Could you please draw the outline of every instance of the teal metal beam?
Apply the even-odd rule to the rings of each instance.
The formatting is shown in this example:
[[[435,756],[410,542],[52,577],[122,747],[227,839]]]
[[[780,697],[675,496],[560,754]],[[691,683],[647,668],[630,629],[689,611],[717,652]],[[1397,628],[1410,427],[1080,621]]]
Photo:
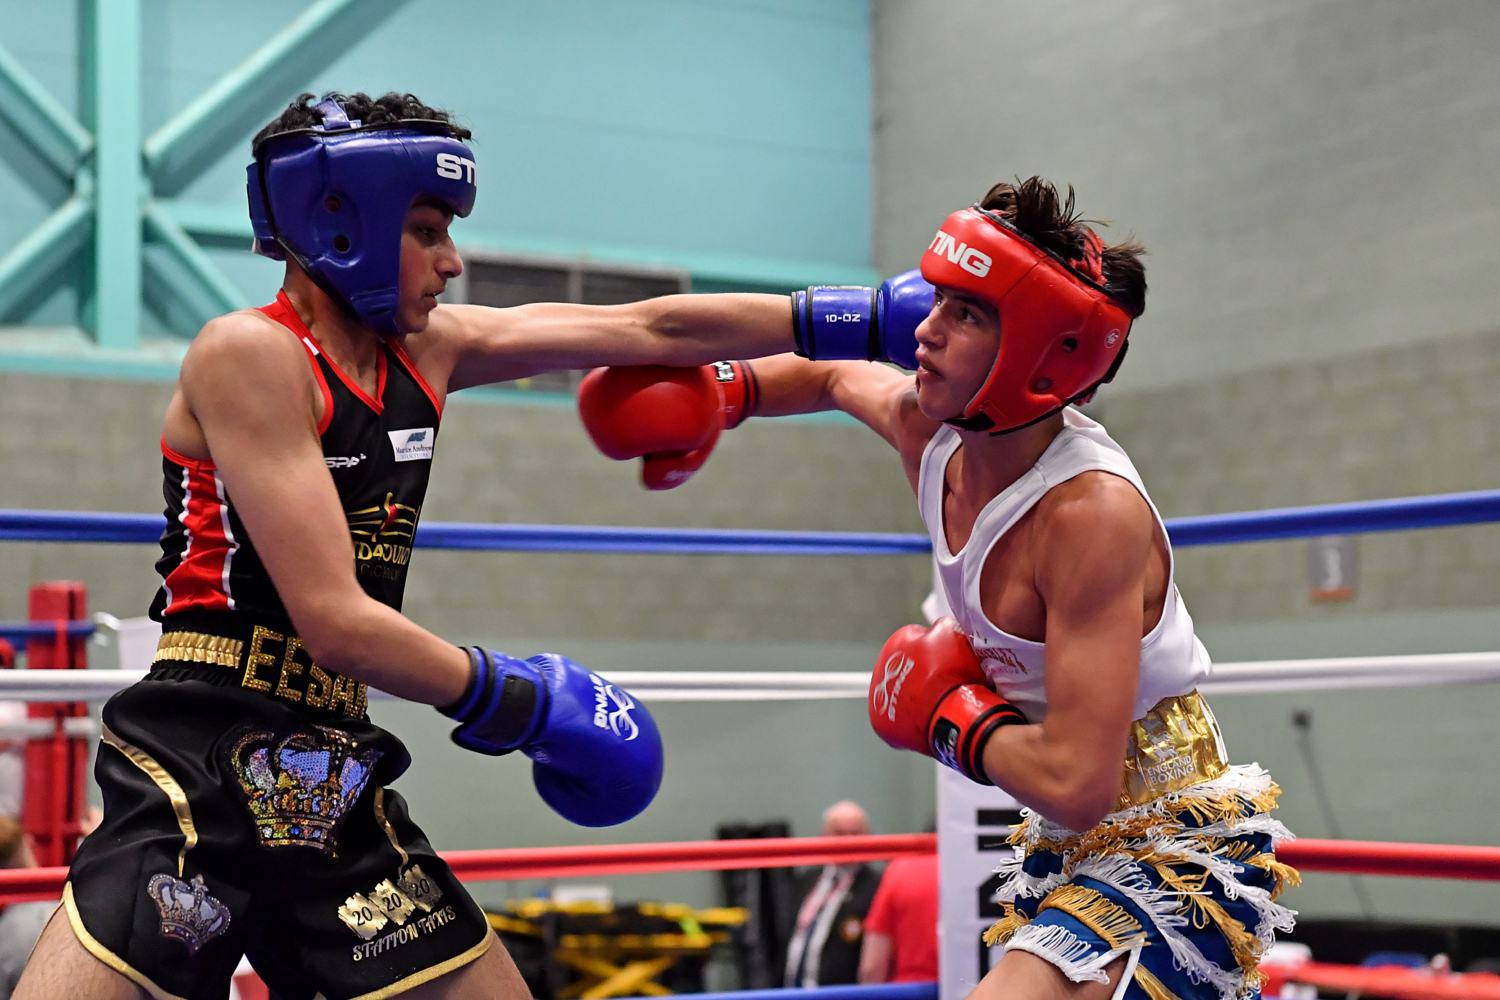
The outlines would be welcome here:
[[[79,165],[93,149],[95,138],[12,56],[0,46],[0,114],[37,152],[60,179],[70,183]]]
[[[158,209],[168,216],[201,245],[227,249],[247,250],[251,248],[253,233],[246,205],[200,203],[177,200],[157,201]]]
[[[97,145],[95,161],[95,271],[94,330],[97,343],[105,348],[132,349],[139,344],[141,319],[142,178],[141,173],[141,0],[84,0],[87,10],[83,57],[90,62],[83,76],[93,85],[90,101]]]
[[[214,162],[277,113],[308,81],[380,24],[406,0],[319,0],[149,137],[143,149],[147,174],[158,197],[177,195]]]
[[[471,230],[460,222],[453,235],[460,248],[511,254],[585,260],[601,263],[666,267],[686,271],[698,282],[793,289],[818,284],[874,285],[882,279],[877,270],[867,265],[738,255],[630,245],[546,239]],[[235,248],[247,246],[253,234],[245,207],[174,200],[160,203],[160,208],[201,244]]]
[[[206,303],[207,312],[200,311],[198,322],[200,326],[209,319],[227,312],[248,308],[252,305],[237,286],[218,268],[194,239],[165,211],[160,203],[154,201],[148,204],[145,214],[146,235],[149,239],[165,248],[177,265],[190,279]],[[168,284],[177,284],[167,277]]]
[[[35,229],[12,248],[0,261],[0,317],[8,317],[16,307],[34,300],[38,292],[87,241],[92,229],[93,217],[92,200],[85,195],[75,194],[56,209]]]

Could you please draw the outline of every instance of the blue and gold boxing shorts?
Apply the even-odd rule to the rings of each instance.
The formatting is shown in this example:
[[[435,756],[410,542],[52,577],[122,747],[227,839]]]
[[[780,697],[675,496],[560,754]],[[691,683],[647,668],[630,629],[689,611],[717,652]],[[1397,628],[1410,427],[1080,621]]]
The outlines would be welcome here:
[[[411,763],[404,745],[390,733],[346,711],[315,709],[247,687],[225,664],[158,662],[146,679],[112,698],[103,709],[104,732],[94,771],[103,792],[104,819],[98,830],[82,841],[63,898],[74,933],[91,953],[159,998],[221,999],[243,954],[280,1000],[372,1000],[409,989],[479,958],[493,941],[484,915],[408,815],[405,801],[387,786]]]
[[[1029,952],[1055,965],[1071,982],[1107,981],[1106,967],[1124,956],[1125,974],[1114,996],[1119,1000],[1247,1000],[1260,997],[1259,959],[1274,941],[1275,932],[1291,930],[1295,913],[1276,901],[1286,887],[1299,883],[1298,873],[1275,859],[1275,846],[1291,834],[1269,814],[1280,791],[1264,770],[1252,765],[1231,768],[1219,778],[1111,815],[1091,830],[1079,835],[1030,812],[1011,839],[1019,855],[1000,867],[999,899],[1006,915],[986,933],[986,943]]]

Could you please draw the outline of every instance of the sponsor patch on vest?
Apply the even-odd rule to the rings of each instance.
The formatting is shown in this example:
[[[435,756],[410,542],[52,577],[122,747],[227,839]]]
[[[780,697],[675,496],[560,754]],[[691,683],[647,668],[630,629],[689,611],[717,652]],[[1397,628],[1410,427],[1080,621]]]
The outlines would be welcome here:
[[[436,428],[426,427],[391,431],[387,432],[392,444],[396,463],[417,460],[430,460],[433,456],[433,447]]]

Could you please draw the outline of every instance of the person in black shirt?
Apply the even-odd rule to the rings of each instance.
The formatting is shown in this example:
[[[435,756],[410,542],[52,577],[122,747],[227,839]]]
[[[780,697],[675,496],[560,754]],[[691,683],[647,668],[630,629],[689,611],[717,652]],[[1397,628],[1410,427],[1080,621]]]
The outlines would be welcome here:
[[[864,932],[864,921],[880,881],[880,872],[866,863],[830,864],[805,872],[797,881],[798,914],[788,944],[783,985],[787,987],[812,987],[856,983]],[[870,834],[867,814],[856,802],[845,800],[828,807],[823,816],[822,836],[860,836]]]

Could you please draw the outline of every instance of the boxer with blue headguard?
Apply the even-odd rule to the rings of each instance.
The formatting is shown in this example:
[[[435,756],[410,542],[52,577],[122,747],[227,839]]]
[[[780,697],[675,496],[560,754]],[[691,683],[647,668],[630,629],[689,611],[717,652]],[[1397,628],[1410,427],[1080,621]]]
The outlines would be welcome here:
[[[189,348],[162,428],[163,486],[169,520],[157,566],[163,581],[150,610],[164,629],[149,676],[106,704],[96,774],[104,792],[105,821],[77,853],[61,908],[40,939],[16,996],[221,998],[244,953],[278,997],[385,997],[420,988],[425,996],[528,996],[527,989],[479,910],[389,787],[411,763],[402,741],[367,718],[368,687],[435,706],[457,722],[454,743],[485,755],[526,754],[540,798],[568,820],[593,827],[625,822],[649,806],[663,777],[662,739],[646,707],[607,679],[555,653],[525,658],[447,643],[399,613],[447,394],[458,388],[598,365],[700,365],[726,355],[758,356],[794,349],[787,304],[777,325],[702,331],[713,305],[691,295],[609,308],[550,303],[503,309],[438,304],[438,297],[463,268],[448,229],[474,209],[480,168],[464,127],[408,94],[302,96],[254,139],[246,186],[257,252],[286,263],[275,303],[211,320]]]

